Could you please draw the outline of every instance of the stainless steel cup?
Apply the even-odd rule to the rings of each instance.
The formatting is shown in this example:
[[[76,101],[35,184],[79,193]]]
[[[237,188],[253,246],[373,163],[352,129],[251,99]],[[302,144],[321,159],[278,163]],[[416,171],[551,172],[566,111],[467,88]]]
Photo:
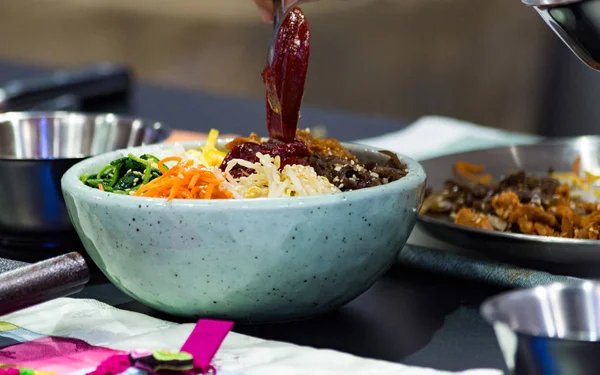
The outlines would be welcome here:
[[[592,281],[576,281],[572,283],[555,283],[544,286],[512,291],[493,297],[485,301],[481,308],[482,315],[493,327],[510,374],[525,375],[567,375],[600,374],[600,284]]]
[[[600,70],[600,0],[522,0],[523,3],[534,8],[545,22],[571,50],[577,56],[590,67],[596,70]]]
[[[50,236],[57,233],[74,231],[65,208],[60,185],[60,180],[64,172],[74,164],[86,157],[118,149],[161,142],[171,134],[171,129],[161,123],[147,122],[133,118],[125,118],[109,114],[90,114],[63,112],[35,113],[25,112],[0,113],[0,236],[30,238]]]

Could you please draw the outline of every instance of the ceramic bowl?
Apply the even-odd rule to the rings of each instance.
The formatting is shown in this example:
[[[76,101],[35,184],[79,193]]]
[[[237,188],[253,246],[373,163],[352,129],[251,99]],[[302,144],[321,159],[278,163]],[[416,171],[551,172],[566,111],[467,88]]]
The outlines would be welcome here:
[[[62,188],[70,217],[89,255],[112,282],[129,296],[150,307],[169,314],[191,318],[208,317],[256,323],[297,320],[324,313],[342,306],[367,290],[394,262],[415,224],[424,192],[426,176],[423,168],[414,160],[400,156],[410,172],[402,179],[385,185],[349,192],[307,197],[235,200],[175,200],[168,202],[162,199],[125,196],[104,192],[85,186],[78,178],[85,173],[95,173],[109,162],[129,152],[137,153],[130,150],[104,154],[82,161],[67,171],[62,180]],[[385,160],[386,156],[369,147],[345,144],[362,161]],[[182,143],[187,148],[197,148],[202,142]]]

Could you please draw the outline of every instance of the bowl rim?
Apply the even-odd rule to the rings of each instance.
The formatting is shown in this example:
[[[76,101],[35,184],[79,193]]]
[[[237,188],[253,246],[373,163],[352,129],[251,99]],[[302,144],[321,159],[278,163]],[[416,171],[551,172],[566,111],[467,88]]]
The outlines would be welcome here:
[[[481,304],[479,310],[480,315],[489,325],[501,324],[506,326],[515,333],[545,338],[586,342],[598,342],[600,339],[596,340],[586,340],[574,335],[544,335],[529,328],[515,328],[508,320],[499,318],[494,306],[501,304],[505,299],[518,299],[537,291],[545,291],[554,289],[565,290],[579,290],[589,288],[600,288],[600,282],[598,281],[583,279],[573,279],[566,281],[554,281],[547,284],[539,285],[521,289],[504,291],[493,296],[486,298]]]
[[[112,117],[111,121],[122,122],[133,122],[138,121],[144,126],[154,129],[159,136],[159,140],[151,145],[161,144],[169,138],[173,133],[173,128],[163,122],[149,118],[143,117],[117,114],[109,112],[91,112],[69,111],[11,111],[9,112],[0,113],[0,123],[11,121],[34,120],[42,118],[66,118],[74,116],[89,119],[107,118]],[[92,157],[103,155],[103,154],[81,154],[76,156],[62,157],[44,157],[18,158],[0,154],[0,161],[5,162],[31,162],[54,161],[77,161]]]
[[[400,153],[394,152],[406,166],[408,170],[408,174],[399,180],[383,185],[345,192],[301,197],[205,200],[174,199],[168,202],[162,198],[135,197],[111,193],[98,190],[83,184],[80,180],[80,175],[93,165],[99,163],[107,163],[125,154],[148,148],[167,148],[181,145],[186,149],[200,146],[206,143],[206,140],[191,141],[170,143],[162,143],[117,150],[86,158],[70,167],[61,178],[62,191],[75,195],[80,199],[95,201],[104,205],[128,205],[148,208],[169,206],[174,208],[179,207],[196,208],[200,207],[221,209],[226,208],[255,208],[259,209],[309,205],[316,207],[334,202],[351,202],[383,194],[387,194],[401,190],[417,190],[420,184],[424,186],[426,180],[426,172],[419,162]],[[357,143],[341,142],[344,147],[349,147],[353,149],[361,149],[366,152],[377,152],[382,149]],[[229,142],[234,138],[217,138],[220,145]]]

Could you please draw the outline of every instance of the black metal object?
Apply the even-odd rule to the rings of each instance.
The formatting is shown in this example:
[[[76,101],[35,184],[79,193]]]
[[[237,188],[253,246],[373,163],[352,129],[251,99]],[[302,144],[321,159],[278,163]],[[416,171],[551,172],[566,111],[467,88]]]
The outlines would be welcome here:
[[[9,268],[14,266],[16,268],[0,274],[0,315],[4,315],[57,298],[69,296],[82,290],[85,285],[90,279],[90,273],[86,261],[79,253],[74,252],[29,265],[23,265],[16,262],[9,264]]]
[[[0,274],[20,268],[28,265],[28,263],[20,261],[8,259],[0,258]]]
[[[42,110],[47,111],[58,110],[88,112],[112,112],[118,114],[129,114],[131,110],[131,102],[130,98],[133,84],[133,73],[126,67],[108,63],[104,63],[73,70],[61,70],[26,78],[9,81],[0,88],[0,112]]]

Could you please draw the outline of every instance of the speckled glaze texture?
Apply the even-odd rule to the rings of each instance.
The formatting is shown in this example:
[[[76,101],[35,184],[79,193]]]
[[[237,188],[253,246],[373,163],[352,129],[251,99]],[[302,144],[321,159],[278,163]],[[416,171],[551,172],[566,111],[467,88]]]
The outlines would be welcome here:
[[[296,320],[327,312],[342,306],[367,290],[394,262],[415,224],[425,185],[425,173],[418,163],[406,157],[400,157],[408,166],[409,174],[401,180],[382,186],[351,192],[309,197],[269,199],[206,201],[175,200],[170,202],[160,199],[123,196],[99,191],[83,185],[78,178],[84,173],[95,173],[103,166],[124,153],[118,151],[88,159],[75,165],[63,176],[62,187],[70,217],[88,253],[112,282],[131,297],[159,311],[191,318],[208,317],[255,323]],[[345,145],[363,160],[380,157],[374,149],[357,145]],[[188,147],[198,147],[199,142],[183,144]]]

